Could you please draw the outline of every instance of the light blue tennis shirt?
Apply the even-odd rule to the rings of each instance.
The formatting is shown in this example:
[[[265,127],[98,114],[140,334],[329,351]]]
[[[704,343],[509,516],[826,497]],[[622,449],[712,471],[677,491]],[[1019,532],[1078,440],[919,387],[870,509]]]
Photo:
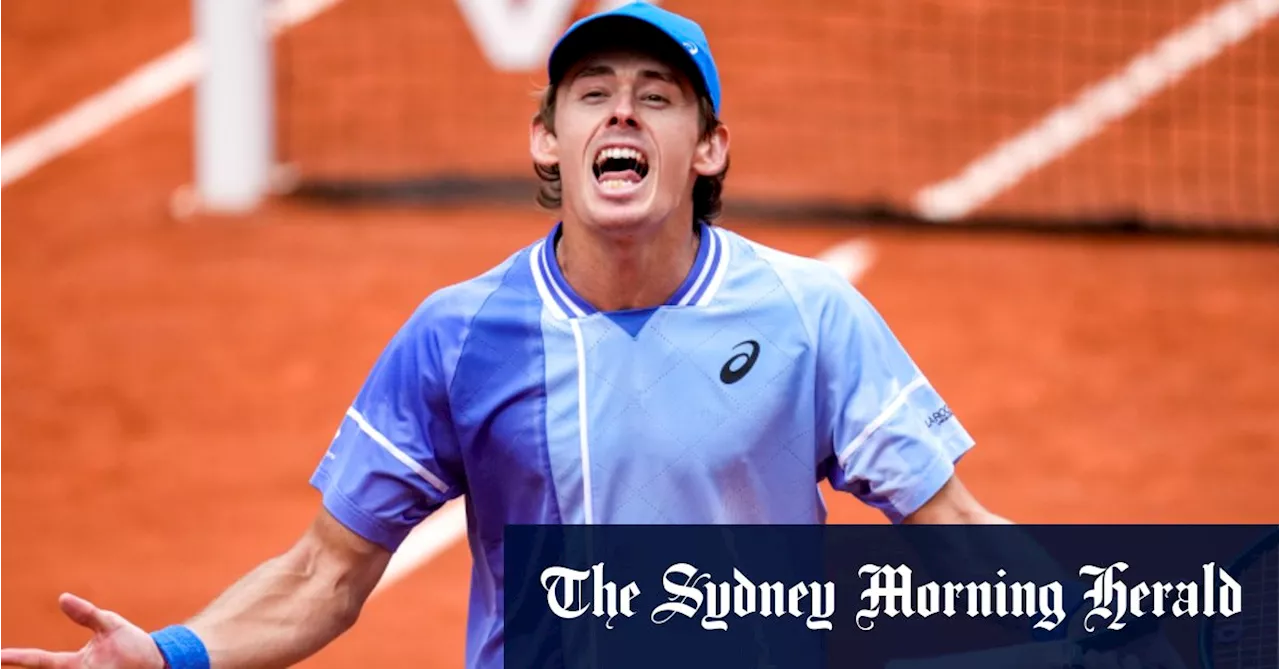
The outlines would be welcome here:
[[[818,485],[823,479],[899,521],[922,505],[945,483],[973,441],[869,302],[828,264],[768,248],[722,228],[700,224],[698,256],[685,281],[662,307],[601,313],[575,293],[561,274],[554,254],[559,224],[548,235],[477,278],[436,291],[420,305],[379,356],[312,479],[330,513],[353,531],[394,551],[414,526],[450,499],[465,495],[473,563],[466,666],[498,669],[503,661],[503,532],[505,524],[823,524],[827,513]]]

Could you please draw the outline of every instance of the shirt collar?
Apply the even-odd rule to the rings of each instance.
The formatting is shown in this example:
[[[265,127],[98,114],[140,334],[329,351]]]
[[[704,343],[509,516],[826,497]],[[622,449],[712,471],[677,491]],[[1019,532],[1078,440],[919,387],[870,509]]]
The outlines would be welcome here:
[[[663,305],[670,306],[706,305],[722,280],[729,261],[729,248],[722,234],[715,227],[699,221],[697,225],[700,242],[694,262],[684,281]],[[539,294],[548,308],[560,319],[581,318],[599,311],[574,291],[562,274],[555,253],[555,247],[564,223],[558,221],[549,232],[546,238],[537,244],[530,254],[531,267]]]

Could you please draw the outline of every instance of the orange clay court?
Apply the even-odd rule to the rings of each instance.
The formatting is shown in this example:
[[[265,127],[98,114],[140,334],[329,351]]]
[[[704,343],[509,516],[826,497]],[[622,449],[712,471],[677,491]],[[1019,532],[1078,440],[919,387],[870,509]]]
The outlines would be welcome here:
[[[553,219],[529,205],[341,208],[280,197],[249,217],[173,219],[169,196],[192,179],[192,96],[190,87],[4,188],[3,307],[3,644],[71,649],[87,638],[56,609],[57,593],[71,590],[152,629],[186,618],[258,562],[288,547],[318,508],[318,496],[306,483],[353,394],[390,335],[429,291],[481,272],[543,233]],[[870,245],[874,261],[857,280],[979,442],[959,471],[991,508],[1024,523],[1277,523],[1277,244],[1177,236],[1058,234],[725,218],[721,224],[789,252],[813,256],[853,238]],[[1133,197],[1153,210],[1177,201],[1185,179],[1237,180],[1240,166],[1269,165],[1256,182],[1269,189],[1230,206],[1275,228],[1277,24],[1270,24],[989,204],[991,209],[1060,205],[1085,190],[1094,206]],[[523,174],[531,74],[487,74],[450,2],[415,4],[455,41],[387,39],[400,50],[388,66],[406,71],[449,50],[458,77],[491,77],[502,97],[480,111],[442,96],[457,87],[433,77],[396,94],[399,112],[340,136],[324,129],[342,124],[341,67],[316,67],[292,88],[282,109],[284,150],[306,171],[366,169],[427,166],[441,156],[470,160],[465,169]],[[3,142],[7,143],[190,37],[189,3],[141,0],[62,3],[5,1]],[[807,106],[790,131],[774,132],[762,105],[725,118],[737,134],[727,194],[829,195],[846,183],[880,179],[875,188],[900,198],[947,174],[1054,103],[1030,99],[992,115],[970,108],[945,137],[873,138],[821,178],[803,178],[802,166],[820,158],[820,106]],[[306,664],[315,667],[457,667],[462,660],[470,556],[461,541],[371,600],[356,628]],[[1241,122],[1213,100],[1242,94],[1229,75],[1242,62],[1263,63],[1270,106],[1244,122],[1232,165],[1191,129]],[[297,62],[322,57],[303,45],[399,4],[390,0],[349,0],[288,33]],[[730,36],[716,55],[725,66],[726,100],[790,80]],[[908,105],[964,105],[965,93],[940,77]],[[851,498],[827,494],[833,522],[882,522]],[[1121,57],[1178,22],[1175,15],[1131,45],[1120,30],[1105,43]],[[1115,154],[1146,156],[1153,170],[1136,182]],[[1180,132],[1196,169],[1182,169],[1168,139]],[[781,21],[773,29],[799,43],[814,27]],[[893,100],[883,100],[848,125],[873,124]],[[1103,74],[1065,69],[1068,88]],[[985,3],[963,2],[951,9],[973,19]],[[932,141],[941,148],[930,170],[920,170]],[[372,77],[374,97],[400,79]],[[427,138],[401,139],[416,125],[430,125]],[[891,65],[866,63],[869,72],[892,78]],[[946,3],[903,3],[936,13]],[[1188,203],[1202,219],[1213,202]],[[1012,22],[1017,12],[979,19]]]

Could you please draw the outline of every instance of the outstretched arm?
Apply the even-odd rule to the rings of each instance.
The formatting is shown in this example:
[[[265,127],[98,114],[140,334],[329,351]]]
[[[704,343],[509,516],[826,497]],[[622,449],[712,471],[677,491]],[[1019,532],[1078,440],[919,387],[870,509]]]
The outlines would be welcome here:
[[[213,669],[232,669],[288,666],[311,656],[351,627],[384,571],[392,553],[352,533],[325,511],[321,511],[306,532],[289,550],[262,563],[217,597],[212,603],[186,623],[206,646]],[[0,654],[2,664],[46,669],[81,667],[163,669],[166,662],[148,633],[118,615],[71,595],[63,595],[59,602],[64,612],[75,622],[89,629],[94,635],[86,646],[77,652],[55,652],[33,649],[4,649]]]
[[[364,604],[381,577],[392,555],[385,549],[358,536],[334,519],[327,511],[322,511],[302,538],[286,553],[267,561],[241,579],[187,624],[208,647],[214,668],[279,666],[296,663],[315,653],[354,625]]]
[[[83,667],[133,669],[165,669],[160,648],[181,651],[193,631],[197,652],[203,645],[213,669],[251,669],[292,665],[314,654],[352,626],[399,545],[418,523],[451,499],[461,496],[466,486],[459,447],[454,437],[445,379],[453,375],[441,360],[460,351],[464,323],[470,320],[450,293],[440,292],[425,300],[385,347],[344,417],[309,482],[321,493],[324,507],[301,538],[289,550],[263,563],[232,585],[184,626],[161,631],[162,644],[120,616],[67,594],[59,600],[65,614],[94,633],[88,645],[76,652],[55,653],[39,650],[7,649],[0,652],[0,663],[42,668]]]
[[[1011,521],[986,509],[956,476],[952,476],[932,498],[914,512],[904,518],[903,523],[908,524],[940,525],[983,524],[987,525],[1012,524]]]
[[[1143,666],[1182,669],[1185,665],[1166,638],[1153,627],[1134,626],[1125,634],[1101,634],[1087,638],[1078,620],[1088,609],[1082,605],[1085,584],[1068,571],[1031,536],[1015,528],[1000,533],[999,538],[983,532],[975,533],[938,531],[931,534],[909,536],[923,559],[935,572],[949,580],[981,582],[998,568],[1006,567],[1021,575],[1035,575],[1040,582],[1057,581],[1066,585],[1069,592],[1066,610],[1068,620],[1060,624],[1072,638],[1080,641],[1080,665],[1087,667]],[[987,510],[967,489],[954,474],[929,501],[903,520],[904,524],[933,525],[1013,525],[1011,521]]]

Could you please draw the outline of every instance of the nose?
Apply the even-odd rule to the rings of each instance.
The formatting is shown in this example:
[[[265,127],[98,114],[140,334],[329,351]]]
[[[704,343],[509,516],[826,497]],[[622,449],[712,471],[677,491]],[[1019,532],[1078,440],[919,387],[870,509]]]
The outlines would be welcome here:
[[[638,128],[638,123],[635,117],[635,109],[630,99],[630,95],[619,95],[614,98],[618,101],[614,108],[612,115],[609,122],[609,126],[626,126],[632,128]]]

